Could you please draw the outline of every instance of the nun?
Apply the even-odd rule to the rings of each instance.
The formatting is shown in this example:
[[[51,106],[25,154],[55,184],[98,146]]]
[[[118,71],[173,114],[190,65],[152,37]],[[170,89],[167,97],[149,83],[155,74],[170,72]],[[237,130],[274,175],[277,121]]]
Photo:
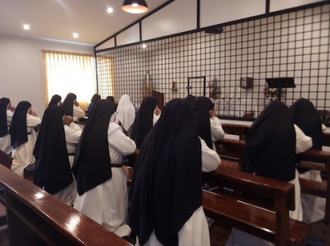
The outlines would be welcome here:
[[[12,157],[13,159],[11,168],[14,172],[23,177],[24,169],[28,166],[34,164],[35,160],[33,153],[34,148],[37,135],[35,129],[41,122],[41,120],[33,110],[32,111],[31,104],[27,101],[21,101],[17,106],[14,112],[10,126],[9,133],[11,137],[12,153]]]
[[[108,100],[102,99],[95,104],[81,135],[78,145],[72,170],[77,182],[78,197],[74,207],[95,221],[116,234],[121,237],[129,236],[131,232],[130,227],[126,224],[128,200],[127,199],[127,176],[122,166],[122,156],[132,154],[135,150],[136,146],[133,140],[126,136],[119,125],[113,122],[110,122],[110,118],[115,109],[115,104]]]
[[[209,148],[216,150],[214,142],[224,138],[225,134],[220,121],[218,117],[216,117],[216,113],[214,109],[214,104],[209,98],[205,97],[199,97],[196,101],[194,105],[194,110],[196,115],[197,123],[197,131],[199,136],[205,141]]]
[[[189,95],[184,99],[187,100],[190,105],[192,106],[193,109],[196,102],[197,98],[196,97],[192,95]]]
[[[58,105],[56,106],[61,106],[62,104],[62,99],[60,95],[56,94],[54,95],[53,95],[48,105],[48,107]]]
[[[64,110],[65,115],[69,115],[73,117],[73,121],[77,123],[79,119],[84,117],[85,115],[84,111],[80,108],[79,103],[77,100],[77,96],[76,95],[72,93],[68,93],[62,104],[62,107]]]
[[[8,126],[10,126],[10,125],[15,108],[11,106],[10,100],[4,97],[0,99],[0,150],[9,155],[10,154],[12,149],[11,146],[11,141],[10,136],[8,133]]]
[[[66,142],[64,128],[64,112],[62,108],[58,106],[51,106],[46,109],[43,116],[34,151],[34,155],[36,159],[36,163],[33,183],[69,205],[73,205],[76,195],[76,188],[71,169],[66,146]]]
[[[312,145],[311,149],[322,150],[323,137],[322,126],[322,122],[312,102],[306,99],[302,98],[294,103],[289,109],[295,125],[296,125],[303,131],[305,135],[311,137],[313,145]],[[303,212],[303,218],[304,222],[308,223],[312,223],[324,219],[325,209],[325,199],[323,198],[305,194],[302,194],[301,197]],[[323,182],[319,170],[316,170],[304,168],[298,168],[299,173],[299,177],[320,182]]]
[[[91,99],[91,102],[88,107],[88,114],[90,114],[93,107],[97,101],[101,99],[101,96],[98,94],[94,94]]]
[[[131,136],[132,132],[132,126],[134,122],[136,114],[136,111],[135,107],[131,101],[130,97],[127,95],[123,95],[119,100],[116,112],[115,122],[120,125],[123,129],[123,131],[127,136]]]
[[[311,139],[303,134],[301,130],[293,124],[292,118],[290,117],[288,108],[283,102],[275,100],[269,103],[254,122],[245,138],[246,144],[243,166],[242,171],[291,183],[295,185],[295,210],[290,212],[290,218],[297,220],[302,221],[302,209],[300,196],[301,194],[299,180],[299,174],[296,168],[296,154],[305,151],[311,147]],[[226,246],[248,246],[252,245],[256,246],[273,245],[272,243],[234,228],[226,242]]]
[[[210,245],[209,229],[202,205],[202,171],[211,171],[216,169],[221,161],[216,152],[208,148],[204,141],[199,138],[196,129],[195,116],[191,107],[185,99],[174,99],[166,104],[158,122],[151,130],[142,145],[134,170],[134,174],[130,191],[130,200],[131,204],[129,224],[137,237],[137,245],[155,246],[166,245],[201,245],[206,246]]]
[[[158,100],[150,96],[146,96],[143,100],[136,116],[133,126],[132,135],[132,139],[135,141],[137,149],[141,149],[142,143],[145,137],[158,120],[160,116],[161,111],[158,107]]]

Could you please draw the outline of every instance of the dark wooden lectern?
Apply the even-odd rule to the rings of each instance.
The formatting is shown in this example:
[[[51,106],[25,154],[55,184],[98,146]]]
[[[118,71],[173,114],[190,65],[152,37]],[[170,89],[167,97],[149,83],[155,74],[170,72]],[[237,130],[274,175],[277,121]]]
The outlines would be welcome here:
[[[163,110],[164,104],[164,93],[158,92],[159,91],[150,90],[146,91],[145,89],[144,93],[143,98],[147,96],[151,96],[157,99],[158,101],[158,107],[162,110]]]

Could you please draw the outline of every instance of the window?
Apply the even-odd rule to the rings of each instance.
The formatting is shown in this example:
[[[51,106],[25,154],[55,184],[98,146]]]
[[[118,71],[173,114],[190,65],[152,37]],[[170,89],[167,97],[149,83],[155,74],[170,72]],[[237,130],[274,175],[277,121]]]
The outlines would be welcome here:
[[[105,55],[98,55],[97,57],[97,61],[98,81],[98,91],[101,96],[101,98],[105,98],[108,96],[113,96],[117,99],[117,95],[115,93],[115,88],[114,77],[112,71],[114,70],[113,67],[113,58],[109,57]]]
[[[46,90],[46,102],[47,106],[51,97],[55,94],[61,95],[63,101],[67,94],[71,92],[77,95],[77,100],[80,104],[80,107],[85,110],[87,109],[93,94],[95,94],[97,90],[96,84],[95,61],[94,55],[45,50],[42,51],[44,61]]]

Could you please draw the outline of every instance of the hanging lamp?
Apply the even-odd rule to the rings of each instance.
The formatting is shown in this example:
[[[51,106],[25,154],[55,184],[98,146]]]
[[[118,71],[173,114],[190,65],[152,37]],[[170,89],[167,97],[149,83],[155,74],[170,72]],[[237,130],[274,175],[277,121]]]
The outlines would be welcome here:
[[[144,13],[148,11],[148,7],[146,1],[142,0],[124,0],[122,7],[122,10],[129,13],[135,14],[139,14]]]

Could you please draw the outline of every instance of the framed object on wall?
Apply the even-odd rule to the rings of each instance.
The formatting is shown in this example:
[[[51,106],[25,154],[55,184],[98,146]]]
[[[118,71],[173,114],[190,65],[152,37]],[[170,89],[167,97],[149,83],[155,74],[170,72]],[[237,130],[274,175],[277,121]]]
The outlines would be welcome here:
[[[245,88],[253,88],[253,77],[244,77],[240,79],[240,87]]]

